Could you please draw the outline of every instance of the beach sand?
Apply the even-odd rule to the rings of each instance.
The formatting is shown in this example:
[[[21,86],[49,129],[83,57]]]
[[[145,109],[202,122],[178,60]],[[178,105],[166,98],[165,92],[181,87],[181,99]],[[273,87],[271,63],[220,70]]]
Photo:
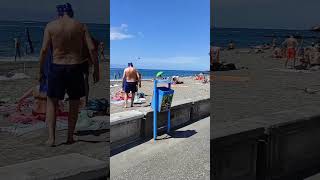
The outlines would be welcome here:
[[[214,121],[238,121],[245,117],[258,116],[275,112],[307,106],[320,106],[320,93],[310,94],[302,90],[306,88],[316,89],[320,89],[320,71],[297,71],[284,69],[284,65],[285,59],[275,59],[271,58],[271,50],[261,54],[249,53],[239,53],[239,51],[247,51],[244,49],[238,49],[231,51],[222,51],[220,55],[221,62],[234,63],[238,67],[246,67],[249,69],[244,69],[232,71],[218,72],[211,73],[212,79],[214,79],[211,83],[211,99],[213,103],[212,116]]]
[[[94,135],[92,133],[75,136],[79,141],[71,145],[63,145],[66,139],[67,130],[57,131],[57,142],[58,146],[54,148],[48,148],[43,144],[47,138],[47,129],[40,129],[22,136],[15,136],[5,132],[0,132],[0,144],[2,144],[0,150],[0,167],[12,164],[63,154],[70,153],[79,153],[94,158],[109,162],[108,154],[109,144],[109,129]],[[18,80],[0,81],[1,85],[0,92],[0,99],[9,98],[9,103],[13,103],[29,89],[37,84],[37,78],[39,70],[38,66],[38,62],[0,62],[0,75],[10,72],[20,73],[24,73],[31,78]],[[107,78],[109,74],[109,63],[101,63],[102,75],[100,82],[93,84],[92,79],[90,79],[90,92],[89,99],[94,98],[109,98],[109,82]],[[6,120],[4,116],[0,116],[0,126],[4,127],[13,124]],[[106,121],[110,120],[106,117]]]
[[[194,77],[180,77],[179,80],[184,82],[184,84],[182,84],[172,85],[172,88],[175,92],[173,98],[173,102],[182,100],[187,99],[191,99],[193,100],[210,98],[210,87],[209,83],[205,84],[202,84],[201,81],[195,80],[194,81]],[[111,103],[111,114],[114,113],[130,110],[138,110],[142,109],[147,110],[151,110],[151,109],[150,105],[153,93],[153,85],[154,85],[152,80],[146,80],[142,82],[142,86],[139,90],[139,92],[143,92],[146,96],[146,103],[140,104],[142,105],[136,104],[133,106],[135,107],[125,108],[123,103],[119,104],[115,104]],[[120,91],[121,89],[121,82],[114,81],[110,83],[112,84],[110,85],[116,85],[116,87],[111,87],[110,90],[110,99],[115,96],[116,92]],[[158,86],[166,86],[165,84],[161,84]]]
[[[23,93],[38,83],[38,75],[39,69],[38,64],[40,63],[34,61],[18,62],[0,62],[0,75],[10,72],[19,73],[24,73],[31,78],[24,79],[5,81],[0,81],[1,85],[0,92],[0,98],[10,97],[10,102],[14,102],[23,95]],[[90,86],[89,96],[92,98],[108,98],[109,90],[109,82],[107,78],[107,74],[109,77],[109,65],[106,63],[101,63],[100,66],[102,70],[101,75],[101,79],[99,83],[94,84],[91,75],[90,77],[91,79],[89,80]],[[25,72],[23,71],[25,66]]]

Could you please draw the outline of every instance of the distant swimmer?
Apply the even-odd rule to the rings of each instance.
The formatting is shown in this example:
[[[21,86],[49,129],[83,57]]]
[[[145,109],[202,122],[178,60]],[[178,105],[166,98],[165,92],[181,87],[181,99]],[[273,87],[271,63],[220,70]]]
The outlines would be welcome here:
[[[123,89],[125,92],[125,96],[124,101],[125,99],[125,106],[123,107],[127,108],[127,103],[129,95],[130,92],[131,94],[131,107],[133,107],[134,99],[136,91],[137,93],[138,87],[138,82],[140,87],[141,87],[140,78],[140,76],[136,68],[134,68],[132,63],[128,63],[128,67],[124,70],[122,79],[123,81],[122,85]]]
[[[285,40],[282,44],[285,48],[286,46],[287,52],[287,59],[285,63],[285,66],[286,68],[289,60],[293,60],[294,62],[293,66],[294,65],[295,67],[296,51],[297,46],[298,48],[298,43],[297,38],[296,40],[292,34],[290,37]]]
[[[21,51],[20,47],[21,49],[21,44],[19,38],[14,38],[15,48],[15,62],[17,58],[17,55],[20,59],[21,57]]]

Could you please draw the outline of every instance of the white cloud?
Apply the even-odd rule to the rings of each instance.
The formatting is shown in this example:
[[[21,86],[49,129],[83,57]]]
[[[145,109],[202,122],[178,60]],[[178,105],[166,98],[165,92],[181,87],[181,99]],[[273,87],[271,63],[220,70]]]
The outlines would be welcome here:
[[[127,39],[134,38],[134,35],[129,34],[128,31],[128,25],[126,24],[121,24],[120,27],[111,27],[110,30],[110,40],[122,40]]]

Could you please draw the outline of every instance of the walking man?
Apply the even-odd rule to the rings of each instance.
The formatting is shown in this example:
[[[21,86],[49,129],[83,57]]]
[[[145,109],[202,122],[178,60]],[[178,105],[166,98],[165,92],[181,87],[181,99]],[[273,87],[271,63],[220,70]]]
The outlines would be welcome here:
[[[131,107],[133,107],[134,99],[136,91],[137,93],[138,87],[138,82],[140,82],[140,76],[136,68],[134,68],[132,63],[128,63],[128,67],[124,70],[122,81],[123,80],[122,86],[125,93],[125,106],[123,107],[127,108],[127,103],[129,95],[130,92],[131,94]],[[141,83],[139,83],[139,87],[141,87]]]
[[[73,136],[78,116],[80,100],[80,98],[85,96],[85,88],[82,64],[85,60],[82,55],[83,47],[87,44],[91,58],[90,59],[94,61],[93,64],[97,64],[97,54],[95,50],[93,42],[85,25],[82,24],[73,18],[73,11],[71,6],[68,2],[64,7],[64,13],[62,17],[48,23],[45,29],[42,47],[40,53],[40,82],[44,74],[42,66],[45,62],[45,58],[50,47],[52,46],[53,60],[48,77],[47,106],[46,121],[48,124],[49,136],[47,141],[47,145],[54,146],[55,142],[56,112],[57,112],[58,100],[63,100],[66,92],[68,93],[69,99],[68,135],[67,140],[67,144],[75,143]],[[97,72],[93,72],[95,82],[99,81]]]

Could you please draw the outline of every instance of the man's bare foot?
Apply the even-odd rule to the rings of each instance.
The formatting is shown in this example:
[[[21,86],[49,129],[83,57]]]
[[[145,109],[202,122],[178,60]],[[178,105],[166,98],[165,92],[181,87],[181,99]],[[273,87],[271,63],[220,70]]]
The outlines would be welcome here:
[[[55,141],[53,139],[49,139],[44,143],[49,147],[54,147],[55,145]]]
[[[74,144],[76,141],[73,139],[68,139],[66,142],[67,145]]]

